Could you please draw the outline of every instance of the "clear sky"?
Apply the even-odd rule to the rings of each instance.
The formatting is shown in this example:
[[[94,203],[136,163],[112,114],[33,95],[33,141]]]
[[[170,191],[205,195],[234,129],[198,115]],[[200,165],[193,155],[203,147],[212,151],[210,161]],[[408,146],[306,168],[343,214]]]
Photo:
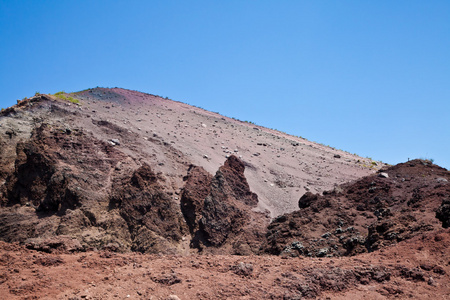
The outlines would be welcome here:
[[[54,93],[61,90],[71,92],[93,87],[121,87],[159,95],[205,108],[227,116],[250,121],[367,157],[393,164],[412,158],[428,158],[450,170],[450,1],[363,1],[253,1],[247,0],[225,1],[173,1],[169,0],[153,1],[44,1],[0,0],[0,107],[12,106],[19,99],[40,93]]]

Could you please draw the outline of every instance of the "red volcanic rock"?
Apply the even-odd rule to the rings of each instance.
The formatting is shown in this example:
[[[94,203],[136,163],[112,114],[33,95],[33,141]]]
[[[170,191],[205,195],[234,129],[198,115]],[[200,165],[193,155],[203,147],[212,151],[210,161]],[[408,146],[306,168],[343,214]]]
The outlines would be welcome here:
[[[243,298],[268,299],[380,299],[389,298],[434,299],[447,299],[450,291],[449,281],[450,267],[448,263],[448,250],[450,246],[450,229],[443,229],[436,232],[422,234],[386,249],[353,257],[329,258],[291,258],[263,255],[240,256],[230,255],[161,255],[134,253],[112,253],[108,251],[93,251],[69,253],[57,253],[37,252],[15,244],[0,242],[0,294],[6,299],[25,298],[73,299],[78,298],[126,298],[149,299],[153,297],[163,299],[176,298],[168,295],[179,295],[179,299],[239,299]]]
[[[185,184],[182,192],[180,204],[181,204],[181,209],[192,236],[199,228],[199,221],[201,218],[205,198],[211,193],[211,182],[213,176],[201,167],[197,166],[191,165],[188,171],[188,174],[185,178]]]
[[[119,210],[121,215],[128,225],[132,241],[132,250],[143,252],[154,252],[152,253],[172,251],[176,252],[174,245],[180,241],[185,229],[179,213],[179,208],[175,201],[166,193],[163,187],[159,182],[163,180],[157,176],[146,163],[135,171],[130,177],[114,182],[110,202],[110,208]]]
[[[382,170],[389,176],[368,176],[350,184],[345,184],[321,195],[308,193],[302,196],[299,201],[300,210],[278,217],[269,225],[267,239],[263,247],[264,251],[272,254],[318,256],[331,256],[354,255],[364,252],[370,252],[411,238],[424,232],[433,231],[446,226],[448,218],[448,208],[446,200],[450,195],[450,172],[427,161],[415,160]]]
[[[223,187],[227,188],[227,192],[231,194],[236,200],[245,204],[252,207],[256,206],[258,202],[258,198],[256,194],[250,191],[250,187],[244,174],[245,167],[243,162],[235,156],[231,155],[225,162],[223,166],[219,168],[219,170],[215,177],[223,175],[227,185]]]
[[[208,177],[203,170],[197,168],[192,170],[188,175],[186,185],[183,192],[182,205],[184,214],[190,228],[194,229],[192,243],[194,247],[198,247],[203,250],[219,253],[246,254],[257,252],[265,231],[264,227],[268,219],[263,214],[252,211],[258,202],[256,194],[251,192],[244,175],[245,166],[236,156],[230,156],[213,178]],[[192,216],[195,211],[195,218]]]
[[[80,205],[83,198],[89,191],[101,188],[111,167],[124,156],[109,145],[98,140],[80,130],[72,130],[62,127],[55,127],[44,123],[33,131],[30,139],[26,142],[17,144],[17,155],[14,172],[7,178],[7,189],[6,196],[3,200],[4,205],[10,206],[16,204],[35,206],[39,212],[63,212],[67,209],[72,209]]]

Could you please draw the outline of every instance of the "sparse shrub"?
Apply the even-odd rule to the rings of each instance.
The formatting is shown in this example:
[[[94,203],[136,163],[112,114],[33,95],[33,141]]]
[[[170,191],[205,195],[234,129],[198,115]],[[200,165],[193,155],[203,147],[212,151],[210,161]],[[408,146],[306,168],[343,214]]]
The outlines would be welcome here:
[[[418,159],[424,160],[422,161],[428,162],[432,164],[434,163],[434,159],[432,158],[427,158],[421,157]],[[409,162],[409,157],[408,160]]]
[[[75,104],[79,104],[80,103],[79,100],[67,95],[64,91],[61,91],[56,93],[53,95],[62,100],[68,101]]]

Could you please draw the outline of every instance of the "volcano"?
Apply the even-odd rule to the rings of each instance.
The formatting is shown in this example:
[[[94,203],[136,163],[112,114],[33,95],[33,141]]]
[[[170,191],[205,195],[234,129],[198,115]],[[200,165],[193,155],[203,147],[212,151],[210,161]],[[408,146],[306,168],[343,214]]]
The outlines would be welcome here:
[[[76,299],[134,298],[139,299],[266,299],[335,298],[445,297],[450,295],[450,236],[450,172],[426,160],[414,160],[391,166],[271,129],[227,117],[179,102],[157,96],[119,88],[95,88],[74,93],[38,94],[2,111],[0,117],[0,260],[0,292],[9,299],[49,298]],[[66,282],[60,274],[71,274]],[[80,274],[85,271],[89,282]]]

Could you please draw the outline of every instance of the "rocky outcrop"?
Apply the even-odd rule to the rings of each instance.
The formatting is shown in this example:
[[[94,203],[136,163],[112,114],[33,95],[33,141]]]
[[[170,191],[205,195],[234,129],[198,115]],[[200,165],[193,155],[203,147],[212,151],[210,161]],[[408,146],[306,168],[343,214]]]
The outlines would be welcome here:
[[[255,253],[259,251],[259,246],[262,241],[268,219],[264,214],[251,211],[258,203],[257,195],[251,192],[244,174],[245,164],[235,156],[230,156],[212,179],[208,177],[202,169],[192,168],[186,179],[186,184],[181,202],[183,211],[193,236],[192,245],[206,252],[220,253],[243,254]]]
[[[145,164],[132,173],[131,177],[114,182],[111,195],[110,204],[110,209],[118,209],[121,215],[128,225],[132,240],[132,250],[143,252],[155,253],[162,252],[176,252],[175,245],[180,242],[183,235],[186,230],[183,225],[183,221],[180,215],[178,206],[175,202],[165,191],[159,182],[164,179],[157,176],[151,169],[149,165]]]
[[[450,193],[450,186],[447,182],[450,178],[450,172],[428,161],[420,160],[416,160],[391,167],[383,171],[383,176],[371,175],[353,183],[340,186],[331,191],[324,192],[323,195],[307,193],[300,198],[299,203],[300,210],[276,218],[268,227],[267,239],[263,246],[263,251],[274,254],[292,256],[302,255],[307,256],[342,256],[374,251],[410,238],[422,233],[439,229],[448,225],[448,197]]]
[[[104,191],[109,189],[109,181],[111,173],[117,163],[125,158],[125,155],[108,144],[97,139],[81,130],[52,124],[43,123],[33,130],[30,138],[17,142],[14,167],[6,177],[4,186],[5,190],[0,200],[3,207],[0,213],[0,238],[5,241],[24,243],[31,238],[36,239],[46,238],[53,239],[61,235],[68,235],[82,243],[84,248],[95,247],[102,247],[113,241],[119,244],[126,244],[127,232],[123,230],[123,222],[114,213],[104,214],[107,201]],[[65,112],[59,111],[59,115]],[[125,245],[122,250],[126,249]]]
[[[57,212],[62,213],[67,209],[73,209],[81,205],[82,199],[86,194],[103,187],[110,169],[123,156],[111,147],[93,138],[79,130],[71,130],[67,128],[55,128],[46,124],[43,124],[34,130],[30,139],[17,145],[17,155],[14,172],[7,180],[7,195],[4,199],[4,205],[10,206],[16,204],[36,206],[37,211],[53,213]]]
[[[204,205],[204,201],[211,191],[211,183],[213,176],[201,167],[197,166],[191,165],[188,171],[188,175],[184,178],[185,182],[180,201],[182,212],[190,231],[191,235],[194,235],[199,229],[199,223],[201,218]]]

